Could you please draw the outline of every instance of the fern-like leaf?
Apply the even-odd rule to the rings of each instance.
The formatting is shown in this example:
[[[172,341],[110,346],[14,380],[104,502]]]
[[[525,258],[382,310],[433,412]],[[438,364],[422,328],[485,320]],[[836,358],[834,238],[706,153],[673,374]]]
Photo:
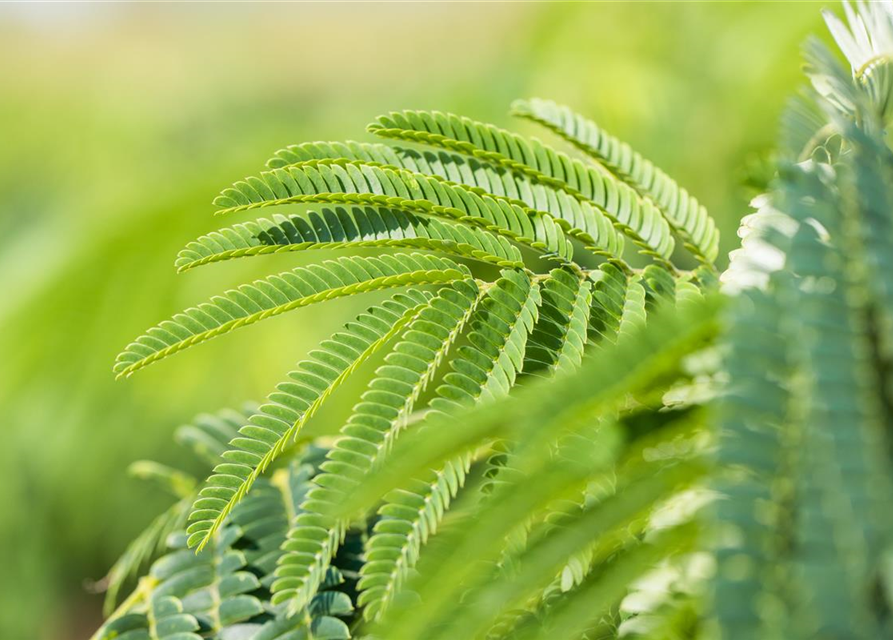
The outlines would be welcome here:
[[[718,253],[719,233],[712,219],[701,204],[667,175],[624,143],[607,133],[593,122],[565,107],[544,99],[518,100],[512,106],[512,114],[541,124],[598,161],[642,194],[656,202],[676,232],[682,236],[688,248],[705,263],[712,264]]]
[[[650,201],[641,199],[633,189],[610,174],[599,171],[565,154],[558,152],[536,140],[528,140],[520,136],[491,125],[437,112],[403,111],[381,116],[368,127],[369,131],[384,137],[422,143],[463,153],[527,176],[537,183],[565,191],[596,206],[612,219],[646,254],[665,260],[671,255],[674,243],[668,224],[659,211]]]
[[[551,215],[472,191],[434,176],[362,162],[326,159],[308,161],[263,173],[258,177],[249,177],[225,190],[214,201],[220,215],[271,206],[312,203],[350,204],[377,206],[458,220],[477,225],[563,261],[571,261],[572,247],[564,232]]]
[[[777,574],[778,563],[785,561],[781,551],[790,535],[784,534],[782,498],[772,493],[784,493],[783,478],[792,473],[785,455],[785,421],[789,418],[790,404],[788,379],[789,369],[785,333],[779,325],[779,300],[761,290],[745,291],[731,304],[726,361],[730,379],[720,402],[720,427],[718,453],[719,470],[712,484],[723,497],[715,504],[717,572],[713,580],[713,612],[723,638],[734,640],[767,636],[771,625],[757,603],[782,596]]]
[[[524,268],[519,250],[502,236],[496,236],[483,229],[434,218],[421,217],[405,211],[354,207],[338,209],[323,209],[320,213],[309,212],[306,217],[274,215],[271,220],[263,218],[222,229],[199,238],[181,251],[175,264],[180,272],[202,265],[241,257],[299,251],[332,249],[347,250],[359,248],[410,248],[435,251],[478,260],[502,267]]]
[[[360,143],[330,143],[316,142],[292,146],[279,152],[268,165],[285,169],[288,165],[316,159],[345,159],[387,167],[404,169],[414,172],[439,177],[453,185],[463,185],[479,196],[489,195],[528,208],[549,213],[562,227],[568,235],[581,241],[586,248],[596,254],[618,258],[624,250],[623,236],[614,229],[610,220],[596,207],[561,190],[538,183],[523,174],[515,173],[501,166],[482,162],[459,154],[442,151],[436,153],[380,144]]]
[[[115,368],[118,377],[130,375],[137,370],[187,348],[236,329],[300,307],[354,294],[411,285],[440,284],[468,278],[468,268],[446,259],[418,254],[396,254],[379,257],[346,257],[284,272],[226,292],[197,307],[190,308],[146,332],[117,357]]]

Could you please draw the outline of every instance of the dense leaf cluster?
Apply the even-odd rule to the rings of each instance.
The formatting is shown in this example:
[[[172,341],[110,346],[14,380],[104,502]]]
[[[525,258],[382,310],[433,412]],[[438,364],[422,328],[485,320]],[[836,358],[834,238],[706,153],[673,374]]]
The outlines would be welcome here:
[[[260,640],[343,638],[879,638],[892,634],[890,561],[893,509],[893,284],[893,153],[883,140],[893,94],[893,5],[846,6],[849,27],[828,14],[831,30],[853,67],[850,74],[816,41],[807,46],[807,72],[812,84],[786,112],[777,180],[742,225],[742,244],[718,288],[716,226],[702,205],[657,167],[589,120],[547,100],[517,101],[511,113],[542,125],[573,147],[567,152],[485,123],[440,112],[404,111],[381,116],[368,129],[392,143],[314,142],[277,151],[263,172],[235,183],[214,200],[219,214],[231,216],[275,206],[276,214],[213,231],[186,246],[175,262],[180,271],[235,258],[308,250],[377,250],[315,262],[232,289],[149,329],[121,353],[114,370],[122,377],[208,339],[309,304],[372,292],[391,292],[320,344],[258,406],[199,418],[178,437],[213,466],[204,482],[149,462],[135,468],[169,487],[179,500],[135,541],[109,575],[108,621],[96,638]],[[374,357],[381,362],[335,440],[309,442],[303,428],[339,387]],[[134,585],[133,593],[119,604],[122,588]]]

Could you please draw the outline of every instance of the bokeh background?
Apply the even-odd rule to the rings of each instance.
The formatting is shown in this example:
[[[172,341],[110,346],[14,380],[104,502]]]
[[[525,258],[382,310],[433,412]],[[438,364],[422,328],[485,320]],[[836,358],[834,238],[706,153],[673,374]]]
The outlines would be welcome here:
[[[506,110],[513,97],[548,96],[589,115],[673,174],[706,204],[721,224],[723,256],[737,243],[734,232],[772,145],[783,100],[800,84],[798,47],[808,32],[823,33],[818,3],[565,3],[536,4],[12,4],[0,5],[0,639],[77,640],[88,638],[100,621],[101,598],[94,586],[128,542],[170,499],[125,474],[130,462],[145,457],[188,468],[195,463],[171,442],[173,429],[197,413],[264,397],[300,357],[349,317],[357,303],[345,302],[301,310],[201,346],[122,382],[114,382],[110,367],[118,350],[146,327],[228,286],[301,262],[298,254],[236,261],[177,276],[171,266],[177,250],[190,239],[217,226],[209,201],[224,185],[258,170],[272,151],[291,142],[369,138],[363,128],[377,114],[398,108],[437,108],[512,127]],[[313,426],[321,433],[335,429],[350,405],[349,396]]]

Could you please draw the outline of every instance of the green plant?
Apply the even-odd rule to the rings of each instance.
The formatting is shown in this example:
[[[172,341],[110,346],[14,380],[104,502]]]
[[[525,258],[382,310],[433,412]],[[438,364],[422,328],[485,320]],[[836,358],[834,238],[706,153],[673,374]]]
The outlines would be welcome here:
[[[846,6],[851,30],[827,18],[855,73],[848,75],[816,41],[806,48],[811,88],[788,110],[778,179],[757,213],[745,221],[744,245],[723,277],[728,295],[716,294],[718,233],[703,206],[653,165],[586,119],[548,101],[518,101],[511,112],[549,129],[581,151],[582,158],[485,124],[435,112],[403,112],[381,117],[368,129],[399,144],[310,143],[279,150],[263,173],[226,188],[214,202],[225,215],[271,206],[290,210],[203,236],[180,252],[177,269],[253,255],[322,249],[399,249],[412,251],[330,259],[241,286],[156,326],[122,352],[115,368],[121,377],[200,342],[301,306],[367,292],[401,288],[331,336],[254,410],[201,421],[183,435],[217,463],[203,486],[163,467],[141,464],[136,470],[165,480],[180,500],[134,543],[110,575],[110,608],[122,586],[155,557],[151,570],[98,634],[99,638],[343,638],[366,634],[384,638],[833,637],[874,638],[890,634],[891,393],[889,380],[893,295],[883,275],[891,255],[893,154],[882,140],[890,90],[893,16],[877,6]],[[307,442],[301,429],[347,378],[377,355],[384,358],[346,424],[334,441]],[[699,266],[687,272],[674,260],[677,238]],[[307,204],[325,206],[317,211],[290,211]]]

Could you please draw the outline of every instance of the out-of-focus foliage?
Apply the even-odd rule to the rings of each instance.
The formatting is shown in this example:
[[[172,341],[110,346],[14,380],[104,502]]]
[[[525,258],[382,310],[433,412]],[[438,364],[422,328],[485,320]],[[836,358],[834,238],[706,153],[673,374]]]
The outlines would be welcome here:
[[[743,248],[732,253],[732,265],[723,277],[732,299],[728,319],[726,366],[729,384],[721,402],[718,489],[715,518],[716,572],[712,616],[721,638],[888,638],[893,634],[893,574],[890,570],[893,529],[893,415],[891,376],[893,328],[893,152],[885,140],[893,102],[893,2],[844,4],[845,22],[829,11],[825,19],[851,68],[845,68],[830,50],[813,38],[805,46],[805,68],[811,86],[793,101],[784,116],[782,157],[772,189],[742,226]]]
[[[167,499],[121,477],[132,459],[150,457],[191,464],[166,451],[172,429],[193,412],[261,396],[302,354],[358,309],[337,302],[324,311],[306,310],[298,322],[279,318],[253,336],[250,354],[209,343],[186,364],[161,366],[130,386],[114,385],[106,367],[115,347],[142,325],[148,308],[160,319],[239,276],[249,279],[259,268],[247,262],[178,278],[169,267],[183,241],[207,229],[207,196],[233,175],[247,174],[284,140],[367,138],[355,124],[397,105],[437,107],[505,124],[504,106],[516,95],[548,95],[590,114],[676,176],[714,212],[725,235],[720,257],[734,244],[733,230],[744,201],[736,190],[743,159],[768,149],[785,92],[797,76],[794,53],[802,36],[819,22],[811,5],[591,5],[555,3],[538,5],[330,6],[323,5],[50,7],[4,6],[0,14],[0,232],[0,280],[6,285],[0,311],[0,401],[6,421],[0,489],[0,541],[6,550],[0,581],[0,630],[5,638],[83,638],[98,620],[101,596],[87,596],[84,583],[97,578]],[[345,406],[317,420],[320,430],[335,430],[348,412]],[[238,379],[219,372],[240,369]]]

